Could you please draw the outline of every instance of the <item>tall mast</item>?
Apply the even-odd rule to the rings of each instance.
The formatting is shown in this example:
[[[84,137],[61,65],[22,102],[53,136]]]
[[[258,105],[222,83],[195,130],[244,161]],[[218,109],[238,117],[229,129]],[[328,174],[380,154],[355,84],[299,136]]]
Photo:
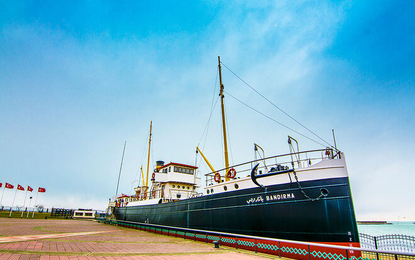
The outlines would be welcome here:
[[[149,169],[150,155],[151,140],[152,132],[152,131],[152,120],[150,123],[150,131],[149,138],[148,153],[147,167],[147,171],[146,182],[145,186],[148,186]]]
[[[225,167],[226,168],[225,171],[226,171],[225,176],[225,181],[229,181],[231,179],[228,177],[229,163],[228,154],[227,143],[226,124],[225,116],[224,103],[224,97],[223,93],[224,87],[222,83],[221,67],[220,56],[218,56],[219,77],[220,81],[220,91],[221,103],[222,123],[223,129],[224,147]]]

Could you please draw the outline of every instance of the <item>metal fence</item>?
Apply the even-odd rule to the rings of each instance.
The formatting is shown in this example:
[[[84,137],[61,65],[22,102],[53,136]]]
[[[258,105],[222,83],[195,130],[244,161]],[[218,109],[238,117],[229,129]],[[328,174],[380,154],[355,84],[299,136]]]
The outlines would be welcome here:
[[[373,236],[362,233],[359,233],[360,243],[362,248],[371,249],[387,250],[391,251],[408,252],[415,252],[415,236],[401,235],[393,234],[391,235]]]
[[[105,220],[106,223],[151,232],[158,234],[183,238],[201,242],[211,243],[258,252],[294,259],[305,260],[398,260],[415,259],[415,253],[408,252],[374,249],[362,247],[350,247],[288,240],[249,236],[238,234],[192,229],[158,225],[145,223],[138,223],[126,221],[109,220]],[[370,242],[363,242],[370,245]]]

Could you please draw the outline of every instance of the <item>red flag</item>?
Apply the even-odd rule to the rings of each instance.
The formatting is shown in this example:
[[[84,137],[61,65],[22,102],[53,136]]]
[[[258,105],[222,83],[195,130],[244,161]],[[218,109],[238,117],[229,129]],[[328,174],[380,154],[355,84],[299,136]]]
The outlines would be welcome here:
[[[14,188],[14,186],[6,182],[5,184],[5,188],[12,189]]]
[[[28,185],[27,190],[30,192],[34,191],[33,190],[33,188],[32,188],[29,186]]]
[[[24,187],[18,184],[17,189],[18,190],[24,191]]]
[[[38,192],[44,192],[47,190],[44,188],[39,187],[38,190]]]
[[[0,183],[0,189],[2,187],[2,183]]]

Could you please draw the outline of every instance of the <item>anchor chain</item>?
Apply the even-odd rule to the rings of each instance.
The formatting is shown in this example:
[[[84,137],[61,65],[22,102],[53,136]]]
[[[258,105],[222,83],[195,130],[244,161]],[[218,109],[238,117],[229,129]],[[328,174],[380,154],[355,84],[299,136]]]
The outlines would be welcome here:
[[[316,198],[312,198],[308,196],[301,185],[299,181],[295,170],[293,172],[298,186],[303,195],[308,199],[312,201],[317,201],[321,199],[323,197],[324,197],[323,191],[320,191],[320,195]]]

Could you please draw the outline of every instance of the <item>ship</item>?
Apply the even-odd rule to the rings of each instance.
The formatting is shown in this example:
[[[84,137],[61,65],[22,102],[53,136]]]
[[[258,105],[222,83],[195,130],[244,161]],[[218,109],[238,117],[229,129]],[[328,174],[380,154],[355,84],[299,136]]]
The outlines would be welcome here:
[[[141,170],[142,184],[135,188],[135,194],[119,196],[110,206],[112,217],[116,220],[176,227],[232,233],[262,237],[360,247],[357,225],[344,152],[331,145],[320,149],[301,151],[297,140],[288,135],[288,153],[266,157],[263,149],[257,143],[253,147],[260,157],[253,160],[234,165],[229,164],[227,149],[227,140],[225,123],[224,100],[220,56],[218,59],[225,167],[215,170],[198,146],[197,151],[203,158],[211,171],[203,175],[205,179],[203,185],[201,178],[197,175],[198,167],[191,165],[174,162],[157,161],[154,169],[149,175],[149,168],[147,164],[147,175]],[[151,140],[151,127],[150,123],[149,152]]]

